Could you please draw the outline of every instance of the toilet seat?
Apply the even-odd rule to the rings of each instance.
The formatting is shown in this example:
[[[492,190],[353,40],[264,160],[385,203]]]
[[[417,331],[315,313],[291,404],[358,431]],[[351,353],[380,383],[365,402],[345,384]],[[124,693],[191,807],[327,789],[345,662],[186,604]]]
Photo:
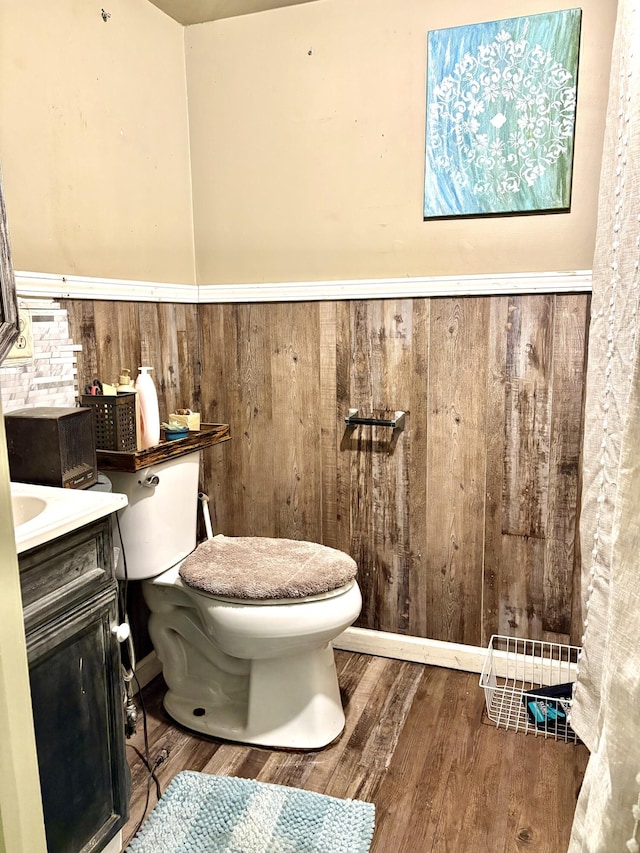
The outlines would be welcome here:
[[[357,564],[349,555],[333,548],[309,541],[262,537],[229,537],[218,535],[203,542],[182,562],[179,572],[181,580],[189,587],[199,592],[223,598],[265,604],[271,601],[299,601],[338,592],[353,583],[357,572]]]
[[[196,595],[219,602],[250,607],[259,607],[263,606],[272,607],[280,605],[300,604],[317,602],[343,595],[351,590],[355,583],[355,579],[335,589],[313,595],[303,597],[280,599],[249,599],[210,593],[186,584],[179,572],[185,560],[182,560],[175,565],[154,578],[147,580],[152,585],[177,587],[182,588]]]
[[[199,594],[218,601],[242,605],[250,607],[312,603],[313,602],[329,599],[342,595],[349,591],[353,586],[355,581],[351,581],[347,584],[326,592],[304,597],[276,599],[244,599],[230,596],[216,595],[199,590],[193,590]]]

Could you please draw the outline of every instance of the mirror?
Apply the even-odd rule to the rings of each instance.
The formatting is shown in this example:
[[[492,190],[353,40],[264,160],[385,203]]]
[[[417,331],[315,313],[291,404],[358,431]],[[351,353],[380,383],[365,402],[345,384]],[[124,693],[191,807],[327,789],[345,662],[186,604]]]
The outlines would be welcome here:
[[[17,300],[14,273],[12,262],[8,232],[2,178],[0,173],[0,364],[1,364],[19,333]]]

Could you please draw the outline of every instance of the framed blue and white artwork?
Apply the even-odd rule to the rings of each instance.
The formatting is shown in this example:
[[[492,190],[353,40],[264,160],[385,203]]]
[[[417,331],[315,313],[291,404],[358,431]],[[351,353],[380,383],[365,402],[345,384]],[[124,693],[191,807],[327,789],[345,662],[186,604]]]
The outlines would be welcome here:
[[[566,10],[432,31],[428,33],[427,58],[427,95],[424,218],[541,212],[568,210],[570,205],[581,15],[581,9]]]

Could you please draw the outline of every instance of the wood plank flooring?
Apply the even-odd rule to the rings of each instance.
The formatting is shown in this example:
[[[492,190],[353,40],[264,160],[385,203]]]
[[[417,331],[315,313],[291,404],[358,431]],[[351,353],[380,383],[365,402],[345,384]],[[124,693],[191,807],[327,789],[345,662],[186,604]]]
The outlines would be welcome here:
[[[163,791],[176,773],[188,769],[293,786],[341,797],[364,799],[376,804],[376,828],[370,853],[457,853],[464,850],[491,853],[564,853],[567,848],[574,808],[588,758],[587,748],[496,729],[484,715],[484,697],[476,675],[383,658],[337,651],[336,658],[347,723],[342,736],[332,745],[318,752],[285,752],[226,743],[190,733],[174,724],[161,707],[165,687],[160,675],[144,689],[150,762],[161,761],[156,773]],[[143,814],[149,775],[136,750],[143,750],[143,728],[140,720],[137,733],[128,743],[127,752],[132,774],[131,814],[123,839],[128,842]],[[155,803],[155,785],[151,785],[151,808]]]

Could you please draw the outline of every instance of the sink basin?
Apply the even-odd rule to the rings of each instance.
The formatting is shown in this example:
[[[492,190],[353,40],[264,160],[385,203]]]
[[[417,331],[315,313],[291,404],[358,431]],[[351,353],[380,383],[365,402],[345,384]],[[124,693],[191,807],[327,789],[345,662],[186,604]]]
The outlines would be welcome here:
[[[16,527],[30,521],[40,514],[46,507],[46,501],[38,497],[27,495],[17,495],[11,494],[14,525]]]
[[[10,486],[16,546],[18,554],[64,535],[126,506],[127,500],[125,495],[89,490],[75,490],[56,487],[34,485],[12,482]]]

